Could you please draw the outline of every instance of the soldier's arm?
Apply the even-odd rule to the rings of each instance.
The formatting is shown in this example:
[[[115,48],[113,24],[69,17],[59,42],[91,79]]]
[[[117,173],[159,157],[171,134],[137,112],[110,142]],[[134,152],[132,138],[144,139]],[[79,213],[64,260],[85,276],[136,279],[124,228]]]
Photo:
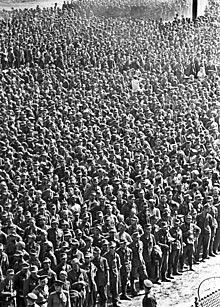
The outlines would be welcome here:
[[[108,263],[106,258],[104,258],[105,260],[105,271],[107,283],[107,284],[111,283],[108,281],[110,280],[109,277],[109,268]]]
[[[194,234],[196,238],[199,237],[199,236],[201,232],[201,228],[198,226],[194,224],[194,228],[193,231],[194,229]]]
[[[48,307],[53,307],[53,299],[52,295],[49,295],[47,306]]]

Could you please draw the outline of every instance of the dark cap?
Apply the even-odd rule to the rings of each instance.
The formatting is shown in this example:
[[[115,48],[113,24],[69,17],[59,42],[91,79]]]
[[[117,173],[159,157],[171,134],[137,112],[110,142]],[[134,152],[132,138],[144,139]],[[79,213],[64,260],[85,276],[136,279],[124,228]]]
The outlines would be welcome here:
[[[55,282],[54,280],[54,286],[63,286],[64,284],[64,282],[60,280],[56,280]]]
[[[48,275],[41,275],[43,276],[39,276],[39,280],[41,281],[45,279],[48,279]]]
[[[34,301],[36,301],[38,297],[37,296],[36,294],[32,293],[28,293],[27,296],[28,299]]]

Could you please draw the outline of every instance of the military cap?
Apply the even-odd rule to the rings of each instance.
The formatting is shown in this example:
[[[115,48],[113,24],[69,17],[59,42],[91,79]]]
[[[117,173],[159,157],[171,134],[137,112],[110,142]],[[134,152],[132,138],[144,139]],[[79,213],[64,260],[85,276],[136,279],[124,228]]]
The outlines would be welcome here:
[[[109,229],[109,233],[116,233],[116,229],[113,227]]]
[[[22,263],[22,268],[29,268],[30,267],[29,263],[25,262]]]
[[[30,271],[33,272],[38,272],[38,267],[36,265],[32,265],[30,268]]]
[[[54,218],[51,220],[51,224],[59,224],[59,221],[55,218]]]
[[[109,245],[109,241],[107,239],[103,239],[102,241],[102,245]]]
[[[115,248],[116,247],[116,243],[113,241],[111,241],[109,245],[109,248]]]
[[[124,244],[128,243],[127,240],[122,238],[120,241],[120,244]]]
[[[59,276],[59,277],[63,275],[65,275],[67,278],[67,272],[65,271],[60,271]]]
[[[161,227],[167,227],[168,225],[169,224],[165,221],[162,221],[161,223]]]
[[[132,234],[133,239],[135,236],[135,238],[140,237],[140,235],[138,231],[137,231]]]
[[[64,282],[60,280],[55,280],[54,282],[54,286],[63,286],[64,284]]]
[[[79,246],[79,241],[76,239],[72,239],[71,244],[71,245],[75,245]]]
[[[101,253],[101,252],[100,248],[96,247],[94,247],[93,252],[96,253]]]
[[[32,293],[28,293],[27,295],[27,299],[34,301],[36,301],[38,297],[37,296],[37,295],[31,292]]]
[[[173,220],[174,225],[175,224],[176,225],[180,225],[180,219],[176,218]]]
[[[41,281],[47,279],[48,279],[48,275],[41,275],[43,276],[39,276],[39,280]]]
[[[13,269],[9,269],[6,271],[6,275],[14,275],[15,273]]]
[[[145,288],[152,288],[153,284],[150,280],[146,279],[145,279],[143,283]]]
[[[28,237],[29,238],[36,240],[36,235],[34,234],[29,234]]]
[[[192,216],[188,214],[185,216],[185,220],[192,220]]]
[[[18,257],[23,256],[23,252],[19,250],[17,250],[14,255],[14,257]]]
[[[43,263],[51,263],[51,261],[48,257],[45,257],[44,261],[43,259]]]

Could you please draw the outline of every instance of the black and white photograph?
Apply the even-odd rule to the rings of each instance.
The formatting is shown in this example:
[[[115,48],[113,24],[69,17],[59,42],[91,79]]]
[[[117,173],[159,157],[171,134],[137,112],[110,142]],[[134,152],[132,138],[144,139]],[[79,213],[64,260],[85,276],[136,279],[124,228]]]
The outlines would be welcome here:
[[[220,0],[0,0],[0,307],[220,307]]]

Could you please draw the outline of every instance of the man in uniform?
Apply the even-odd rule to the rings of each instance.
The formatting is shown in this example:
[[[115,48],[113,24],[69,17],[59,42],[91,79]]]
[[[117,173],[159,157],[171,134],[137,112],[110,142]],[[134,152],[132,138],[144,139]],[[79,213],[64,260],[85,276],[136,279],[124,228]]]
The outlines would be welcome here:
[[[48,281],[48,277],[47,275],[43,275],[39,277],[39,283],[37,287],[33,290],[33,292],[37,297],[36,303],[40,306],[43,307],[47,307],[47,305],[49,294]]]
[[[203,211],[197,215],[197,222],[198,228],[199,226],[201,230],[198,241],[198,246],[197,251],[196,260],[199,261],[200,255],[199,255],[201,247],[202,247],[203,251],[202,258],[203,262],[204,260],[209,258],[209,249],[211,237],[211,234],[213,225],[213,221],[212,217],[209,213],[210,211],[210,207],[209,203],[206,203],[203,208]]]
[[[70,283],[70,291],[75,295],[71,296],[71,301],[73,301],[76,306],[80,307],[84,306],[85,301],[86,297],[86,293],[88,284],[88,278],[85,270],[81,269],[80,266],[81,265],[79,259],[75,258],[71,260],[71,264],[72,268],[67,274],[68,274],[68,280]]]
[[[109,250],[104,256],[107,260],[109,268],[110,278],[110,291],[112,295],[112,299],[113,307],[118,307],[119,295],[119,277],[121,265],[119,256],[116,252],[116,243],[112,241],[111,241],[109,246]]]
[[[8,269],[6,272],[6,276],[4,280],[0,283],[0,306],[3,307],[16,307],[16,291],[14,285],[13,279],[15,274],[13,269]]]
[[[87,274],[88,280],[88,284],[86,296],[86,302],[84,307],[92,307],[95,305],[96,301],[97,290],[97,286],[95,282],[95,278],[97,269],[93,263],[91,262],[93,255],[90,253],[85,253],[84,258],[85,256],[85,261],[82,265],[81,268],[85,270]]]
[[[159,282],[159,262],[153,261],[152,260],[152,252],[156,244],[155,238],[153,234],[152,233],[152,226],[150,223],[146,223],[144,227],[144,233],[141,237],[141,241],[143,242],[143,256],[145,263],[147,272],[151,280],[155,280],[158,284]]]
[[[131,271],[132,251],[128,246],[127,248],[127,242],[125,239],[121,239],[120,242],[120,246],[116,251],[120,258],[121,263],[120,276],[121,286],[122,292],[121,299],[126,300],[131,300],[131,299],[127,294],[127,286]]]
[[[40,307],[40,306],[36,304],[37,296],[37,295],[33,293],[29,293],[26,297],[26,303],[27,301],[26,306],[29,307]]]
[[[170,238],[171,238],[170,234],[168,230],[168,224],[166,221],[162,221],[161,223],[161,227],[155,234],[155,239],[157,243],[160,247],[162,252],[162,258],[160,268],[161,276],[161,280],[164,282],[170,282],[171,280],[167,278],[166,273],[167,275],[168,265],[168,261],[170,249]]]
[[[94,257],[93,262],[97,269],[96,273],[95,280],[97,287],[97,293],[99,294],[100,300],[100,307],[107,307],[107,298],[108,300],[107,293],[107,287],[109,284],[109,268],[108,264],[107,259],[101,256],[101,251],[98,247],[94,247],[93,254],[94,252]]]
[[[182,272],[183,268],[185,259],[188,258],[188,263],[191,271],[192,270],[193,270],[192,266],[193,262],[193,258],[194,246],[195,237],[198,238],[200,234],[201,230],[198,226],[192,223],[192,216],[190,215],[186,215],[185,217],[185,221],[180,227],[181,231],[182,229],[183,243],[183,253],[181,257],[180,258],[180,269]]]
[[[145,279],[143,284],[144,284],[145,295],[142,301],[142,307],[155,307],[157,306],[157,302],[156,301],[155,296],[150,293],[151,291],[151,289],[153,285],[151,281],[147,279]]]
[[[168,278],[173,278],[172,275],[182,275],[182,274],[178,272],[178,270],[179,258],[182,253],[183,246],[182,243],[183,243],[182,238],[182,231],[180,228],[180,219],[175,218],[173,222],[174,224],[174,226],[169,231],[171,235],[171,236],[176,240],[171,243],[171,250],[168,262]]]
[[[54,282],[57,278],[57,276],[55,272],[50,268],[51,264],[51,260],[50,259],[46,257],[43,262],[43,268],[39,270],[38,275],[41,276],[47,275],[48,279],[48,287],[51,288]]]
[[[24,294],[23,292],[24,288],[24,284],[26,280],[30,277],[29,264],[25,262],[22,263],[22,270],[15,274],[14,279],[14,286],[17,292],[17,297],[16,295],[17,301],[17,307],[22,307],[25,305]]]
[[[31,274],[28,278],[24,280],[23,292],[24,298],[26,297],[28,293],[30,293],[35,289],[38,284],[38,280],[39,278],[37,274],[38,272],[38,267],[36,266],[31,266],[30,269],[30,274]]]
[[[138,231],[133,233],[132,238],[133,242],[129,245],[129,247],[132,251],[132,259],[131,278],[131,284],[132,296],[136,296],[138,293],[135,287],[135,278],[136,280],[138,276],[139,277],[139,281],[140,287],[141,288],[143,281],[148,277],[144,260],[143,255],[143,243],[140,239],[140,235]]]
[[[56,280],[54,283],[54,285],[55,291],[50,294],[48,299],[48,303],[47,307],[69,307],[71,306],[70,301],[70,299],[68,291],[63,290],[63,287],[64,283],[60,280]]]

